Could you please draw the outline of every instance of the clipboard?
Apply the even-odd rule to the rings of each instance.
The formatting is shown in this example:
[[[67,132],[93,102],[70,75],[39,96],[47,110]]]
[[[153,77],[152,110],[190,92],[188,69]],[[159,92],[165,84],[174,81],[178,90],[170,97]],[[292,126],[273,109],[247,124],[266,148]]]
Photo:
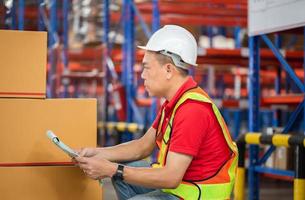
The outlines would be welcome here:
[[[72,158],[80,156],[77,154],[79,153],[77,153],[72,149],[61,141],[51,130],[48,130],[46,133],[47,137],[58,147]]]

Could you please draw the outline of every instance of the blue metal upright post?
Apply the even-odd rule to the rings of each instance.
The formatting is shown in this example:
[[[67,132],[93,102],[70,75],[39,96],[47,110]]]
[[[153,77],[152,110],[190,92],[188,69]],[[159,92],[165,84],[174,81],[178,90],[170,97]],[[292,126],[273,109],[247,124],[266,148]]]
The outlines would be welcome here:
[[[152,33],[153,33],[159,29],[160,25],[160,15],[159,4],[159,0],[154,0],[152,1],[153,5],[153,13],[152,24]],[[157,110],[157,98],[153,97],[152,102],[151,109],[150,107],[151,112],[149,122],[150,122],[149,127],[152,124],[156,116]]]
[[[49,97],[55,97],[56,91],[55,77],[56,75],[56,65],[57,61],[56,54],[56,49],[54,48],[55,40],[54,34],[57,32],[57,0],[53,0],[51,1],[50,10],[50,29],[48,35],[49,35],[49,39],[50,57],[50,66],[48,74],[49,92]]]
[[[277,71],[277,76],[275,82],[275,91],[278,96],[281,92],[281,81],[282,67],[280,66],[278,66]],[[277,127],[281,125],[280,123],[281,117],[281,111],[278,109],[277,109],[273,111],[273,126]],[[275,37],[275,45],[277,48],[281,48],[282,46],[282,39],[280,35],[278,34],[276,34]]]
[[[44,1],[45,0],[39,0],[38,3],[38,12],[39,10],[38,15],[38,30],[41,31],[45,30],[45,26],[43,21],[42,12],[41,14],[41,9],[43,9],[42,3],[43,5]]]
[[[18,29],[20,30],[24,30],[24,6],[25,8],[24,0],[19,0],[18,3]]]
[[[240,121],[241,110],[242,109],[238,108],[234,110],[233,109],[234,120],[234,124],[233,139],[236,140],[239,134],[240,130],[241,119]],[[241,48],[241,34],[240,36],[241,28],[239,27],[235,27],[234,30],[235,48]],[[241,66],[237,66],[238,69]],[[239,102],[240,100],[240,96],[238,100]],[[239,89],[241,88],[237,88],[235,89]],[[237,74],[234,75],[237,76]]]
[[[110,24],[109,5],[109,0],[104,0],[104,5],[103,14],[104,18],[103,19],[103,24],[104,34],[102,40],[103,38],[104,48],[105,46],[104,56],[108,56],[107,57],[110,56],[110,52],[109,54],[110,48],[109,38]],[[105,66],[106,74],[109,72],[107,65],[106,67],[106,62],[104,62],[106,58],[106,57],[103,59],[103,62]],[[106,76],[106,78],[108,78],[107,75]]]
[[[55,41],[55,38],[53,34],[57,32],[57,0],[51,0],[50,3],[50,26],[51,32],[50,39],[51,45],[55,45],[53,44],[57,41]]]
[[[69,21],[68,17],[69,13],[70,0],[64,0],[63,3],[63,8],[62,12],[63,16],[63,53],[63,57],[64,71],[66,72],[69,70],[68,67],[69,62],[68,57],[68,43],[69,37],[68,39],[69,25]],[[67,98],[68,96],[68,84],[70,84],[66,81],[62,84],[64,84],[64,97]]]
[[[248,90],[249,94],[249,132],[259,132],[259,117],[260,95],[260,83],[259,78],[260,62],[259,39],[258,35],[253,37],[249,37],[249,49],[250,53],[249,62],[249,86]],[[255,171],[255,165],[258,159],[258,153],[259,149],[257,145],[250,145],[249,154],[248,182],[249,194],[248,192],[249,200],[259,200],[259,184],[258,175]]]
[[[17,22],[16,9],[16,1],[13,1],[13,5],[11,9],[11,21],[12,19],[11,24],[11,29],[16,30],[17,26]]]
[[[123,57],[121,66],[122,68],[122,70],[121,81],[124,86],[126,85],[126,77],[125,73],[126,65],[126,52],[127,44],[126,40],[127,30],[127,22],[125,21],[128,21],[127,16],[126,18],[127,8],[127,4],[126,0],[124,0],[122,6],[122,11],[121,16],[124,16],[122,20],[122,24],[124,37],[124,41],[122,47],[122,53]]]
[[[282,68],[280,67],[278,67],[277,71],[277,75],[275,85],[275,90],[277,94],[279,94],[281,89],[281,74]],[[275,45],[277,48],[281,48],[282,46],[282,40],[280,35],[278,34],[276,34],[275,37]]]
[[[102,39],[105,46],[106,51],[107,49],[106,53],[109,54],[110,46],[109,39],[108,35],[110,30],[110,22],[109,5],[109,0],[104,0],[103,15],[104,16],[103,19],[103,24],[104,34]]]
[[[132,103],[134,95],[133,80],[133,76],[134,54],[134,12],[132,8],[132,6],[133,0],[124,0],[123,3],[123,11],[125,15],[124,22],[124,33],[125,39],[124,37],[123,54],[123,75],[124,77],[123,82],[125,87],[127,103],[126,114],[127,112],[127,122],[132,122],[133,120],[133,116]],[[125,132],[122,136],[122,142],[126,142],[127,141],[132,140],[132,134],[128,132]]]
[[[109,35],[110,24],[109,5],[109,0],[104,0],[103,15],[103,26],[104,34],[102,40],[104,49],[103,50],[103,56],[102,60],[104,73],[105,73],[105,77],[103,79],[104,95],[104,99],[103,104],[104,112],[102,118],[102,119],[105,124],[108,120],[108,116],[109,110],[108,111],[109,99],[109,94],[108,90],[109,78],[110,75],[109,70],[107,66],[107,60],[110,55],[110,46],[109,39],[108,35]],[[103,131],[104,131],[105,138],[104,138],[106,146],[107,146],[108,136],[106,127]]]
[[[15,30],[16,28],[17,21],[16,18],[16,1],[13,1],[12,4],[7,7],[7,10],[5,16],[5,27],[9,29]]]
[[[63,38],[64,56],[64,68],[65,70],[68,69],[68,64],[69,62],[67,54],[68,48],[68,44],[69,36],[68,38],[69,26],[69,20],[68,18],[69,14],[70,0],[63,0],[63,8],[62,12],[63,18]]]
[[[159,29],[160,25],[160,15],[159,4],[159,0],[152,0],[153,7],[153,11],[152,15],[153,13],[152,24],[152,33],[153,33]]]
[[[240,132],[241,116],[241,111],[238,107],[237,109],[233,110],[234,120],[234,124],[233,139],[235,140],[237,139]]]

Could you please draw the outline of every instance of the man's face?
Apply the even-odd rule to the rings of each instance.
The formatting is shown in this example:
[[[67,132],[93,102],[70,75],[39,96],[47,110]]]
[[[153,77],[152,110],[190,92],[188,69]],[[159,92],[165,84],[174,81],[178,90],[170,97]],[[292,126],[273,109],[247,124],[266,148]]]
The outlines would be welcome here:
[[[166,91],[166,87],[167,83],[166,78],[166,71],[163,66],[162,67],[156,58],[155,53],[147,51],[146,50],[142,63],[143,67],[143,71],[142,72],[141,77],[144,81],[144,85],[146,90],[149,94],[149,96],[153,96],[162,97],[164,96],[164,91]]]

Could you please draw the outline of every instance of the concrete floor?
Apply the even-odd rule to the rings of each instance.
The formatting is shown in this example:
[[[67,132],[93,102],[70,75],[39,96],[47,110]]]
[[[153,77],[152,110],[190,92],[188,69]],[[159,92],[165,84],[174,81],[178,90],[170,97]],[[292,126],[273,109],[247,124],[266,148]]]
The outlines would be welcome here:
[[[261,182],[260,189],[260,200],[293,200],[293,182],[281,181],[275,180],[268,178],[262,178],[260,184]],[[115,193],[115,192],[111,183],[110,179],[105,179],[104,183],[103,196],[103,200],[117,200]]]
[[[265,178],[260,181],[261,185],[260,186],[260,200],[293,200],[293,182],[291,181],[284,181],[276,180],[268,178]]]
[[[107,178],[103,180],[103,200],[117,200],[117,199],[114,188],[113,187],[111,183],[111,180],[108,178]]]

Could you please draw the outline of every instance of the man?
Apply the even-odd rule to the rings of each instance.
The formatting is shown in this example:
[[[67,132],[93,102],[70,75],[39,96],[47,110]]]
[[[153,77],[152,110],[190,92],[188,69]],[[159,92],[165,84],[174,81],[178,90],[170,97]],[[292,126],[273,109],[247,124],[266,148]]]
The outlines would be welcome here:
[[[143,71],[141,76],[144,80],[144,85],[150,96],[164,97],[166,100],[153,124],[142,138],[112,147],[102,148],[85,148],[80,151],[80,157],[75,159],[86,175],[94,179],[101,179],[107,177],[112,177],[114,186],[118,195],[119,199],[185,199],[189,200],[200,199],[229,199],[234,182],[237,162],[237,149],[231,138],[223,118],[215,105],[204,91],[200,89],[188,73],[190,66],[196,66],[197,52],[197,44],[192,34],[183,28],[175,25],[167,25],[155,32],[146,45],[139,48],[146,49],[143,61]],[[159,147],[158,160],[152,167],[143,161],[139,161],[151,154],[155,146]]]

